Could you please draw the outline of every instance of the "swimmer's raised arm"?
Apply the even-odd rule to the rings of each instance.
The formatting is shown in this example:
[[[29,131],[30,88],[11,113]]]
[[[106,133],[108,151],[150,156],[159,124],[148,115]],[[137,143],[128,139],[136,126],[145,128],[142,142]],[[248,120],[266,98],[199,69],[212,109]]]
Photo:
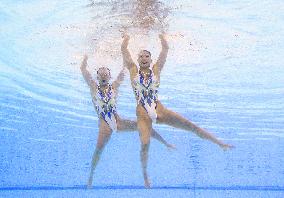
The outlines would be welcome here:
[[[116,79],[113,83],[112,85],[114,90],[115,90],[115,91],[117,95],[118,89],[124,79],[125,73],[125,67],[123,67],[123,68],[119,74]]]
[[[160,53],[157,61],[155,65],[156,65],[158,72],[160,73],[166,61],[167,56],[169,47],[164,35],[165,34],[160,34],[159,37],[161,42],[162,48],[162,49]]]
[[[88,56],[86,55],[84,55],[84,57],[80,67],[82,74],[85,80],[89,87],[94,87],[95,83],[95,81],[93,80],[91,75],[87,69],[87,67],[88,63],[87,65]]]
[[[121,50],[123,58],[123,63],[126,68],[130,70],[131,68],[135,66],[135,64],[128,49],[128,44],[130,39],[129,35],[124,35],[123,37],[124,39],[121,45]]]

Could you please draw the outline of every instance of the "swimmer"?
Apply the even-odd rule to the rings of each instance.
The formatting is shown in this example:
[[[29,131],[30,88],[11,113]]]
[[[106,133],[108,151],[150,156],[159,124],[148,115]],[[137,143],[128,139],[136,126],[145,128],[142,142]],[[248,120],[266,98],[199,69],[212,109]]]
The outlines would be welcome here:
[[[121,50],[123,58],[123,65],[129,70],[132,87],[137,101],[136,111],[138,128],[140,135],[141,146],[140,155],[144,180],[144,184],[146,188],[150,188],[150,183],[147,172],[148,151],[150,144],[150,138],[152,126],[152,123],[166,124],[174,127],[193,132],[200,137],[209,140],[218,145],[225,150],[233,148],[233,146],[222,142],[206,131],[193,123],[179,114],[170,110],[161,104],[158,98],[158,90],[160,83],[160,74],[165,64],[169,47],[164,35],[162,33],[159,37],[161,42],[162,48],[156,63],[152,65],[151,53],[146,50],[142,50],[138,55],[138,68],[133,60],[128,49],[128,44],[130,39],[129,35],[125,35],[121,46]]]
[[[93,104],[98,114],[99,120],[99,133],[96,148],[92,158],[91,169],[87,186],[89,189],[92,185],[94,171],[97,165],[100,158],[102,152],[105,146],[109,140],[113,131],[119,132],[128,131],[137,131],[137,122],[120,118],[117,112],[116,107],[116,98],[118,93],[118,89],[120,85],[124,78],[124,68],[119,74],[116,80],[111,84],[110,83],[111,76],[108,68],[104,67],[100,67],[97,71],[97,76],[98,84],[93,80],[91,75],[87,69],[87,64],[88,56],[85,55],[80,68],[83,76],[90,89]],[[174,146],[168,143],[153,129],[151,129],[151,136],[165,145],[169,148],[175,148]]]

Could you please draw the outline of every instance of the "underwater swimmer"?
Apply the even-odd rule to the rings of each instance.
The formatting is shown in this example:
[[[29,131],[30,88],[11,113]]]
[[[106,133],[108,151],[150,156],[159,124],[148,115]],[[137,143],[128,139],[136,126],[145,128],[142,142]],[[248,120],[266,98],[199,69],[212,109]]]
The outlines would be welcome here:
[[[128,44],[130,39],[129,35],[125,35],[121,47],[124,66],[129,70],[132,87],[137,101],[136,111],[138,128],[140,134],[141,148],[140,155],[145,187],[149,188],[150,184],[147,172],[148,150],[149,150],[151,130],[153,122],[170,125],[171,126],[193,132],[200,137],[209,140],[218,145],[225,150],[232,148],[234,147],[232,145],[226,144],[219,140],[211,134],[196,125],[179,114],[168,109],[158,100],[158,90],[160,83],[160,74],[165,64],[169,47],[164,35],[159,35],[162,47],[160,54],[156,63],[152,65],[151,53],[146,50],[142,50],[138,55],[138,67],[133,61],[128,48]]]
[[[119,74],[116,80],[111,84],[110,81],[111,77],[109,68],[104,67],[100,67],[97,71],[97,79],[98,83],[94,80],[93,80],[91,75],[87,69],[87,64],[88,56],[85,55],[80,68],[83,76],[88,85],[90,89],[91,94],[93,103],[99,117],[99,133],[96,148],[93,155],[91,164],[91,168],[88,183],[89,189],[92,185],[94,171],[97,165],[100,158],[102,152],[105,146],[109,140],[113,131],[119,132],[128,131],[137,131],[137,122],[120,118],[117,112],[116,107],[116,98],[118,93],[118,89],[120,85],[124,78],[124,68]],[[174,146],[168,143],[153,129],[151,129],[151,136],[165,145],[169,148],[174,148]]]

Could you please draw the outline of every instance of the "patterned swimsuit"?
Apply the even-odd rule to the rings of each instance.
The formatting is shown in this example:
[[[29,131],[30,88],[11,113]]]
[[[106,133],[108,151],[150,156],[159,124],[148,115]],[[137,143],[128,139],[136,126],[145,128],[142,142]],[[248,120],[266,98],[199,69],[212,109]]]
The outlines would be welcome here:
[[[133,79],[133,84],[135,95],[136,95],[137,103],[142,105],[143,107],[147,112],[150,118],[155,122],[156,122],[157,116],[156,109],[158,98],[158,91],[159,83],[155,76],[154,75],[152,70],[150,68],[150,74],[148,78],[144,78],[141,71],[139,70],[138,74],[134,80]]]
[[[97,91],[96,96],[93,97],[93,102],[94,104],[99,117],[101,116],[103,118],[113,131],[117,131],[117,126],[116,119],[115,115],[117,114],[116,107],[115,99],[114,97],[114,93],[111,85],[109,84],[106,92],[103,92],[101,91],[99,86],[97,86]]]

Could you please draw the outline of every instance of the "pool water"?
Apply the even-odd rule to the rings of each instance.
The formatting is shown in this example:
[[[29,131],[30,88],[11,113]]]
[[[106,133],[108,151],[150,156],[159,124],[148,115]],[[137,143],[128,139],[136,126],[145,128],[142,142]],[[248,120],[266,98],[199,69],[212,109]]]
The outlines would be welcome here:
[[[0,174],[0,197],[78,197],[82,196],[135,197],[284,197],[284,191],[284,62],[282,57],[284,53],[284,14],[284,3],[280,1],[220,1],[206,0],[194,1],[178,0],[173,2],[168,0],[160,1],[148,0],[147,4],[137,0],[112,1],[40,0],[14,1],[2,0],[0,4]],[[89,67],[93,74],[98,66],[109,66],[114,80],[122,68],[122,60],[120,51],[121,37],[123,31],[127,31],[131,38],[129,46],[134,61],[138,51],[145,48],[151,50],[155,62],[161,48],[158,37],[162,30],[166,32],[170,48],[167,61],[161,75],[159,98],[166,107],[181,114],[195,123],[211,132],[222,140],[235,146],[233,150],[225,152],[215,145],[196,136],[192,133],[162,125],[154,125],[155,129],[169,142],[177,146],[177,150],[169,150],[155,140],[151,141],[148,169],[153,189],[144,190],[139,156],[140,144],[138,132],[114,133],[103,154],[95,173],[93,190],[85,190],[88,177],[91,159],[96,143],[98,131],[98,120],[91,101],[89,90],[80,73],[80,64],[85,53],[89,55]],[[128,72],[121,86],[118,98],[118,112],[122,117],[135,120],[135,98],[130,86]]]

